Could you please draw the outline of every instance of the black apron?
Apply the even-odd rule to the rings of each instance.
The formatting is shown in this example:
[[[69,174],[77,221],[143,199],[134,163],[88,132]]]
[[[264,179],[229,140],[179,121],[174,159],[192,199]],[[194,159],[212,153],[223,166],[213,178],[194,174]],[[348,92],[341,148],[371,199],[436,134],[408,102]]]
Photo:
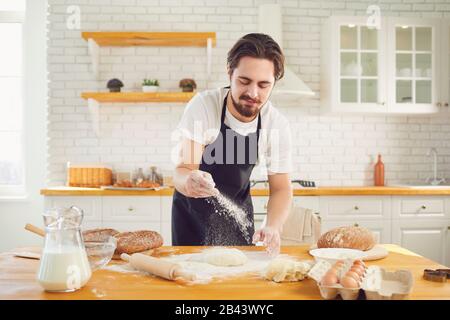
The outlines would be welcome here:
[[[175,190],[173,197],[172,212],[172,245],[179,246],[188,245],[227,246],[251,245],[254,228],[253,206],[250,194],[250,177],[258,156],[258,144],[262,118],[258,115],[257,131],[246,136],[238,134],[224,123],[228,93],[224,100],[222,109],[220,133],[214,142],[205,147],[199,169],[210,173],[218,190],[245,211],[248,222],[247,228],[241,228],[234,218],[227,214],[219,214],[217,210],[217,201],[214,197],[202,198],[195,198],[187,197]],[[227,152],[227,142],[233,145],[234,152]],[[222,154],[217,154],[217,150],[222,150]],[[220,161],[211,161],[212,158]],[[221,212],[227,211],[223,208]]]

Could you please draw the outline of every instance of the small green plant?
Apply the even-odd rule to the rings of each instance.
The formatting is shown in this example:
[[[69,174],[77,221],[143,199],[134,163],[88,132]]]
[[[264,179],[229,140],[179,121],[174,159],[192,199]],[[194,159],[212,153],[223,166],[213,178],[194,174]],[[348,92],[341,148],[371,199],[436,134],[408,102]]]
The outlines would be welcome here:
[[[159,86],[159,81],[156,79],[144,79],[142,85],[145,86]]]

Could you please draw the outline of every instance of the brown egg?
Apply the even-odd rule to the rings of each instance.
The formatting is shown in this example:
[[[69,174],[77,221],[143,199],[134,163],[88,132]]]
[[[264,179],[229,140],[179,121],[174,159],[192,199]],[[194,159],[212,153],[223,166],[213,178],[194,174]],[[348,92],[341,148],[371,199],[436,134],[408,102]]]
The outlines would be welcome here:
[[[349,276],[344,276],[341,280],[340,282],[343,287],[346,288],[358,288],[359,286],[358,282],[356,280]]]
[[[352,266],[350,269],[350,271],[357,273],[359,277],[363,276],[365,272],[366,271],[362,268],[357,267],[359,266]]]
[[[321,284],[325,286],[330,286],[334,285],[338,283],[338,279],[337,275],[328,271],[323,277],[321,280]]]
[[[339,269],[337,269],[334,267],[330,268],[327,272],[327,274],[333,274],[337,276],[339,272]]]
[[[344,265],[344,261],[340,260],[339,260],[335,262],[334,267],[340,267]]]
[[[363,261],[359,260],[355,260],[353,263],[353,265],[360,265],[364,267],[365,267],[365,265]]]
[[[348,271],[345,275],[345,276],[353,278],[355,281],[359,282],[360,280],[360,275],[359,277],[358,273],[352,271]]]

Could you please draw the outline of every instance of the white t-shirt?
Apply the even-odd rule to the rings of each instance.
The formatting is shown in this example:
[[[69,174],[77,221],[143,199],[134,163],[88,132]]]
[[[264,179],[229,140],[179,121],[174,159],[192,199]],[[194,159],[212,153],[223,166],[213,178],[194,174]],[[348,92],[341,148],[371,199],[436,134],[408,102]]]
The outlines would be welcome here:
[[[260,112],[261,120],[261,125],[260,136],[258,146],[258,161],[257,165],[265,164],[269,174],[278,173],[288,173],[292,170],[291,147],[291,134],[288,120],[268,101],[262,108]],[[220,131],[221,119],[221,115],[224,99],[229,90],[226,88],[218,88],[197,93],[188,103],[178,127],[178,129],[183,137],[187,138],[206,146],[214,142]],[[242,122],[235,118],[227,108],[224,123],[233,130],[242,135],[246,135],[257,131],[258,116],[251,122]]]

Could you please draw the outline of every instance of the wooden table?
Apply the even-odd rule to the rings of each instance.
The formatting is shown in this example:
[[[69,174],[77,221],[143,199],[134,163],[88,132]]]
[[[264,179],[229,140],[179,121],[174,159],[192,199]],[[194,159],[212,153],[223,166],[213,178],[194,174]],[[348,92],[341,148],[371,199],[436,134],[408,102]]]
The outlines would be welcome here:
[[[0,253],[0,299],[107,299],[131,299],[176,300],[180,299],[191,300],[225,300],[230,299],[239,300],[243,299],[258,300],[286,300],[321,299],[318,288],[314,280],[308,279],[298,282],[286,283],[277,283],[261,279],[255,274],[217,281],[201,285],[188,285],[149,276],[103,270],[95,271],[87,285],[74,293],[48,293],[43,290],[36,281],[35,277],[39,264],[39,260],[34,260],[14,257],[11,252]],[[367,265],[378,265],[391,271],[398,269],[408,269],[412,271],[415,283],[410,298],[415,299],[450,299],[450,281],[443,283],[428,282],[422,279],[423,270],[427,268],[433,269],[445,267],[415,254],[397,245],[384,245],[389,251],[389,256],[381,260],[367,262]],[[155,251],[154,256],[166,256],[170,254],[177,254],[197,252],[205,247],[161,247]],[[292,246],[281,248],[283,253],[303,259],[313,259],[308,253],[308,246]],[[263,250],[262,247],[239,247],[243,250]]]

